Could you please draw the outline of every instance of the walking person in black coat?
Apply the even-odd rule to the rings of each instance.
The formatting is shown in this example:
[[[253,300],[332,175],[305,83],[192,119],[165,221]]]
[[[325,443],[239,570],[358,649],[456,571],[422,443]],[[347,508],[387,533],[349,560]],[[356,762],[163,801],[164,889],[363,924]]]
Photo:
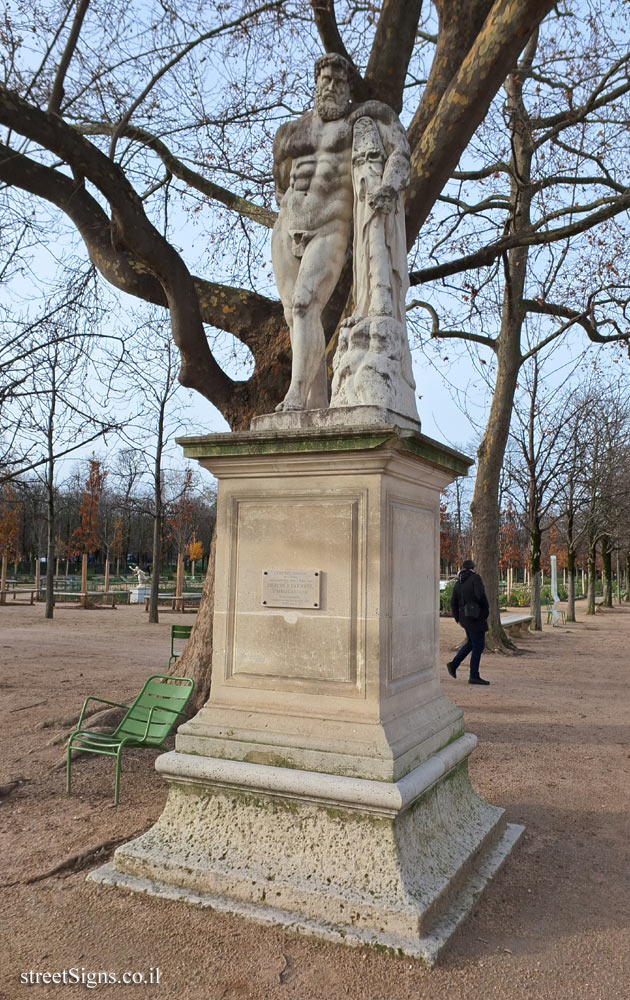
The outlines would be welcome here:
[[[451,661],[447,663],[447,671],[454,680],[460,663],[471,653],[469,684],[489,685],[489,681],[484,680],[479,673],[480,658],[485,647],[485,634],[488,630],[489,607],[482,579],[474,570],[474,561],[465,559],[454,587],[451,599],[451,608],[454,619],[465,629],[467,640]]]

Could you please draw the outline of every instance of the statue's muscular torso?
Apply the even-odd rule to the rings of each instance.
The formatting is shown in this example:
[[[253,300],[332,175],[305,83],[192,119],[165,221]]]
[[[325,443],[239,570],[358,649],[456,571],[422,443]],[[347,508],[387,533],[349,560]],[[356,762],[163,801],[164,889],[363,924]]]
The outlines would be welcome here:
[[[347,116],[327,122],[322,121],[316,113],[308,112],[297,121],[280,127],[274,140],[274,177],[276,185],[276,196],[280,210],[279,223],[291,233],[300,232],[314,234],[323,227],[338,226],[345,229],[351,221],[353,206],[351,158],[353,126],[358,117],[369,115],[377,123],[388,154],[394,149],[401,149],[408,160],[408,150],[404,134],[393,110],[380,102],[370,101],[360,105],[351,105]]]
[[[274,145],[274,169],[280,214],[288,230],[292,233],[298,231],[314,233],[332,223],[347,228],[352,217],[353,199],[351,171],[352,126],[346,117],[324,123],[311,111],[296,122],[279,128]]]

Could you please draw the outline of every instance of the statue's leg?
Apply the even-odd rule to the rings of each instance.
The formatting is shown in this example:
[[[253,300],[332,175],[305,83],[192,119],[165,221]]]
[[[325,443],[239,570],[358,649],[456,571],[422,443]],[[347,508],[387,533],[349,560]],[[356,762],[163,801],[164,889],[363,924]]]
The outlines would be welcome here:
[[[273,267],[276,284],[283,306],[284,314],[289,330],[292,350],[293,348],[293,311],[292,306],[294,289],[300,266],[300,259],[295,257],[292,251],[292,242],[284,221],[281,216],[277,221],[273,231],[271,245]]]
[[[293,327],[292,346],[293,358],[291,383],[287,394],[280,408],[287,410],[298,410],[324,408],[328,406],[325,360],[325,339],[321,319],[321,314],[337,283],[344,261],[347,239],[347,230],[345,226],[328,229],[315,235],[306,246],[293,291],[292,304]]]

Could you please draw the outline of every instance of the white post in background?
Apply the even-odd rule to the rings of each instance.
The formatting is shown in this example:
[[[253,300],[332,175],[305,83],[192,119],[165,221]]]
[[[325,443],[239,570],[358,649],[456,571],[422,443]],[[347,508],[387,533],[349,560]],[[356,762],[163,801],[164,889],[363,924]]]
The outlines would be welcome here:
[[[553,627],[556,627],[560,619],[557,607],[559,600],[557,589],[557,559],[555,555],[551,555],[551,593],[554,604],[552,609],[553,619]]]

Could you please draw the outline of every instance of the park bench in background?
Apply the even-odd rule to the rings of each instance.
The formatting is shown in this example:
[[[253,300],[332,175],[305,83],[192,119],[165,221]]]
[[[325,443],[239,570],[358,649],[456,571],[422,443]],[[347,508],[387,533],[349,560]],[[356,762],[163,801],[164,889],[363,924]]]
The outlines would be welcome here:
[[[186,594],[185,593],[178,597],[172,593],[163,593],[158,595],[158,605],[164,605],[172,611],[177,612],[183,612],[188,608],[192,610],[198,610],[202,595],[200,591]],[[149,611],[150,597],[145,597],[145,611]]]
[[[515,613],[503,614],[500,616],[501,624],[507,634],[511,636],[526,633],[529,629],[532,619],[531,614],[525,612],[521,613]]]
[[[0,592],[0,604],[5,605],[7,602],[7,597],[11,597],[11,602],[22,604],[27,603],[34,605],[38,591],[34,588],[12,586]]]
[[[175,642],[182,641],[185,643],[189,638],[192,631],[192,626],[184,625],[171,625],[171,648],[170,657],[168,663],[169,670],[173,664],[183,651],[183,648],[175,649]]]
[[[104,605],[108,606],[111,602],[112,607],[119,604],[130,604],[130,592],[127,590],[108,590],[110,591],[88,592],[88,599],[92,596],[99,597]]]
[[[72,733],[68,741],[66,791],[71,794],[71,757],[73,749],[89,753],[114,757],[116,761],[114,802],[118,805],[120,771],[122,751],[126,748],[163,748],[166,739],[181,717],[194,688],[193,679],[152,674],[145,683],[140,693],[130,706],[91,696],[86,699],[80,714],[77,730]],[[126,709],[125,715],[112,734],[107,734],[81,729],[87,706],[90,701],[100,702],[104,705]]]
[[[54,591],[53,596],[53,604],[59,603],[85,605],[92,608],[105,607],[113,607],[119,604],[129,604],[129,591],[89,591],[85,594],[79,591],[72,590],[70,591]],[[43,600],[45,600],[45,591]]]

